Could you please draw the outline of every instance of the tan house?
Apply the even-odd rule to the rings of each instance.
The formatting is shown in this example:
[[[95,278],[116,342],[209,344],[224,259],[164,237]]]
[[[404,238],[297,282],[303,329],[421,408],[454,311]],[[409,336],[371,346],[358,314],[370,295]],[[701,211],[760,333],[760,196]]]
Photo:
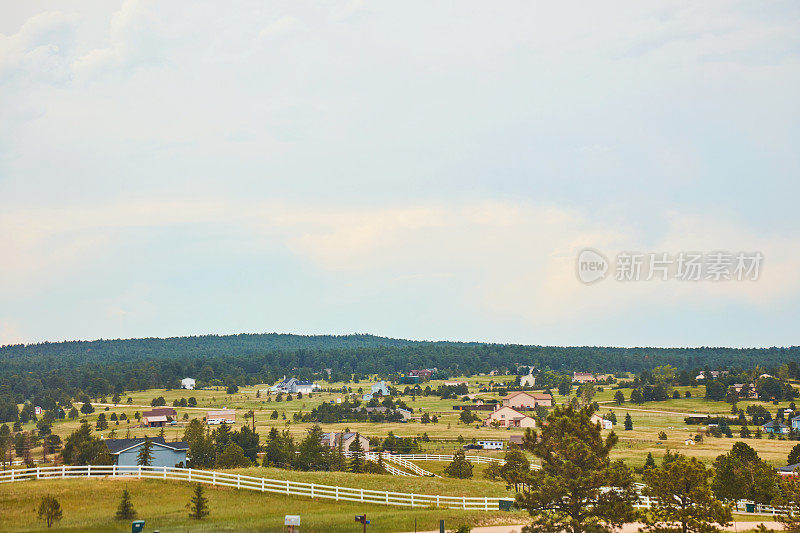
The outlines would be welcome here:
[[[546,407],[548,408],[553,406],[553,399],[550,394],[519,391],[510,394],[502,399],[502,404],[504,407],[508,407],[516,409],[532,409],[538,406]]]
[[[484,426],[492,426],[494,422],[501,427],[509,427],[532,428],[536,428],[536,423],[535,419],[524,414],[508,406],[503,406],[492,412],[484,421]]]
[[[596,382],[598,378],[594,374],[590,373],[578,372],[574,372],[573,377],[573,382],[583,383]]]
[[[604,419],[602,416],[595,413],[591,417],[590,421],[595,424],[599,424],[602,429],[609,429],[607,430],[613,429],[613,423],[609,420]]]
[[[145,427],[163,427],[170,421],[175,420],[177,413],[175,409],[167,407],[162,407],[160,408],[156,408],[142,413],[142,422]]]
[[[320,442],[334,449],[338,449],[341,442],[341,447],[343,451],[348,452],[351,444],[358,438],[361,444],[362,449],[365,453],[369,451],[369,439],[361,434],[352,432],[344,433],[324,433]]]

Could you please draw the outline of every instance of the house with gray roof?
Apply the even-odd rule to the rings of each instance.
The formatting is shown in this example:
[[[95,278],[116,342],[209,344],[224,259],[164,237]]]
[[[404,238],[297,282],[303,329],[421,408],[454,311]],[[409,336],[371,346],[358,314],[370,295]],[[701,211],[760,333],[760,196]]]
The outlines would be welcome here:
[[[149,439],[152,444],[152,460],[149,466],[162,467],[174,467],[178,465],[186,465],[189,446],[186,442],[166,442],[163,437],[155,437]],[[104,441],[117,466],[136,467],[138,456],[146,438],[131,438],[129,439],[108,439]]]

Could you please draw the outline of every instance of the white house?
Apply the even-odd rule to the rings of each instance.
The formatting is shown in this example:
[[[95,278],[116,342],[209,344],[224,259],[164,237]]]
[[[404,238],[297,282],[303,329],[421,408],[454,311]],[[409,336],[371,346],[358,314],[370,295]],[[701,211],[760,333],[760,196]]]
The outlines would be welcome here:
[[[299,393],[308,394],[320,388],[320,386],[310,381],[302,381],[295,378],[290,378],[288,379],[284,376],[283,380],[269,389],[272,392],[278,392],[294,394]]]
[[[590,421],[596,424],[600,424],[601,428],[609,430],[613,428],[613,423],[609,420],[604,419],[603,417],[597,414],[592,414]]]
[[[495,423],[501,427],[507,427],[536,428],[536,423],[535,419],[523,414],[508,406],[503,406],[492,412],[484,421],[484,426],[491,426]]]
[[[186,377],[188,378],[181,379],[181,388],[191,390],[195,389],[196,383],[195,379]]]

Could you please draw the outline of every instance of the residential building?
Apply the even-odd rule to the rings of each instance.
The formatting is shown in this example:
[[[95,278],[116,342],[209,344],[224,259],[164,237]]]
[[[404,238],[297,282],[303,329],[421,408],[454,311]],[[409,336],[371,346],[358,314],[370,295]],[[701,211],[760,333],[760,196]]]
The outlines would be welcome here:
[[[386,396],[390,396],[391,392],[389,388],[384,381],[371,385],[371,393],[374,397],[375,395]]]
[[[689,438],[685,439],[685,445],[690,446],[695,445],[695,441],[693,439]]]
[[[188,378],[181,379],[181,388],[184,389],[191,390],[195,389],[196,383],[195,379],[186,377]]]
[[[536,428],[536,423],[535,419],[524,414],[508,406],[503,406],[492,412],[484,421],[484,426],[491,426],[495,423],[502,427],[507,427]]]
[[[789,434],[789,426],[778,421],[774,420],[768,422],[762,426],[762,431],[766,433],[785,434]]]
[[[522,447],[523,436],[521,435],[511,435],[509,438],[509,447],[511,446]]]
[[[520,377],[520,386],[524,388],[524,387],[533,388],[535,385],[536,379],[532,374],[528,374]]]
[[[469,382],[465,381],[448,381],[443,383],[444,386],[451,386],[455,387],[456,386],[463,385],[467,386]]]
[[[142,424],[146,427],[164,427],[167,423],[175,420],[177,416],[176,410],[170,407],[161,407],[142,412]]]
[[[213,410],[207,411],[206,418],[206,423],[209,425],[218,425],[223,423],[228,424],[234,424],[236,420],[236,414],[234,409],[222,409],[220,410]]]
[[[345,433],[341,432],[332,432],[330,433],[324,433],[321,439],[321,442],[333,449],[339,449],[341,444],[341,449],[346,452],[348,451],[351,444],[358,438],[359,441],[364,452],[369,452],[369,439],[361,434],[352,432]]]
[[[795,431],[800,430],[800,415],[793,417],[790,420],[790,424],[792,429],[797,430]]]
[[[510,394],[502,399],[502,405],[516,409],[533,409],[538,406],[546,407],[548,408],[553,406],[553,400],[551,395],[544,393],[536,393],[530,392],[518,391]]]
[[[590,421],[595,424],[600,424],[602,429],[609,429],[607,430],[613,429],[613,425],[612,421],[604,419],[602,416],[595,413],[591,417]]]
[[[410,376],[415,376],[422,380],[430,380],[431,376],[433,375],[434,371],[433,369],[419,369],[417,370],[411,370],[409,373]]]
[[[152,444],[152,459],[149,466],[160,467],[186,466],[187,452],[190,446],[185,442],[166,442],[163,437],[155,437],[149,439]],[[115,465],[127,467],[136,467],[139,454],[146,438],[133,438],[131,439],[108,439],[104,441],[110,453],[114,458]]]
[[[308,394],[320,388],[320,386],[310,381],[302,381],[295,378],[287,378],[284,376],[283,380],[269,389],[270,392],[278,392],[292,394],[302,393],[303,394]]]
[[[795,464],[789,465],[784,467],[780,467],[776,469],[777,473],[782,476],[794,475],[794,476],[798,475],[797,469],[800,469],[800,462]]]
[[[596,382],[597,380],[594,374],[590,373],[578,372],[574,372],[573,377],[573,382],[583,383]]]

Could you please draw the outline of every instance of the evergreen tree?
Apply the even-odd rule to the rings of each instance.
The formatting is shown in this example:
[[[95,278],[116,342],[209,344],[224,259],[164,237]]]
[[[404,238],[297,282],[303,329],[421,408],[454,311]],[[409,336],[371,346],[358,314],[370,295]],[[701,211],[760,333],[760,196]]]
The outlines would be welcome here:
[[[654,468],[657,466],[656,465],[655,461],[651,452],[648,452],[648,453],[645,464],[645,469],[650,468]]]
[[[660,467],[647,469],[644,475],[646,486],[642,493],[654,500],[655,504],[645,516],[646,530],[654,532],[677,531],[685,533],[709,533],[721,531],[718,526],[728,526],[732,518],[731,509],[713,497],[709,484],[709,479],[714,472],[694,457],[690,458],[677,454],[676,457]]]
[[[349,445],[348,450],[351,454],[351,458],[349,467],[351,472],[362,472],[364,469],[364,455],[363,448],[360,441],[359,434],[357,433],[352,443]]]
[[[61,520],[63,516],[63,513],[59,501],[53,496],[49,494],[42,498],[37,509],[37,514],[38,518],[45,521],[48,528],[52,526],[54,522]]]
[[[508,488],[513,487],[515,491],[519,491],[521,486],[524,486],[528,481],[530,473],[530,462],[525,455],[523,451],[516,447],[507,450],[505,457],[505,462],[500,468],[500,475],[507,484]]]
[[[119,520],[129,520],[134,519],[137,515],[132,503],[129,491],[124,488],[121,498],[115,517]]]
[[[473,475],[473,464],[466,459],[464,450],[457,450],[454,454],[452,462],[445,468],[444,472],[446,476],[455,478],[464,479],[471,478]]]
[[[796,444],[791,450],[787,458],[787,464],[792,465],[800,463],[800,444]]]
[[[773,468],[763,460],[759,458],[755,450],[744,442],[736,442],[729,453],[718,456],[713,463],[715,474],[711,487],[715,496],[720,499],[730,501],[746,499],[761,503],[770,503],[778,494],[778,477]]]
[[[624,393],[620,390],[619,390],[615,393],[614,398],[614,400],[617,405],[621,405],[625,402]]]
[[[626,413],[626,416],[624,422],[624,430],[629,431],[633,429],[633,422],[631,417],[629,413]]]
[[[565,530],[575,533],[608,533],[635,518],[633,503],[638,499],[631,471],[620,461],[611,461],[609,455],[618,438],[612,431],[604,440],[599,425],[591,422],[593,410],[590,406],[578,409],[571,405],[555,407],[548,418],[548,424],[539,431],[527,429],[523,441],[523,447],[542,460],[542,468],[531,472],[527,486],[516,498],[518,506],[527,510],[534,519],[524,531],[532,533],[552,533]]]
[[[151,466],[153,458],[152,443],[148,437],[146,437],[138,453],[137,458],[137,465],[142,466]]]
[[[204,494],[204,490],[201,484],[197,483],[194,490],[193,495],[187,507],[189,510],[189,517],[198,520],[200,520],[209,515],[208,501]]]

